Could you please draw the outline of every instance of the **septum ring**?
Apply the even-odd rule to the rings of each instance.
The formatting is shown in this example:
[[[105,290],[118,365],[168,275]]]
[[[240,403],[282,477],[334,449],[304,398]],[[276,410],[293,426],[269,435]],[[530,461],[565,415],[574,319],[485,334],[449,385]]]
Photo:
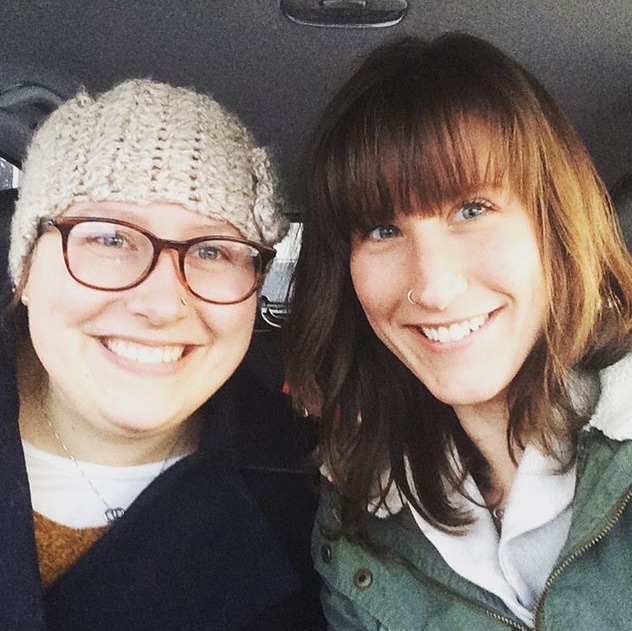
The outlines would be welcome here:
[[[407,293],[406,297],[408,302],[412,305],[417,305],[419,304],[415,302],[413,298],[413,289],[410,289]]]

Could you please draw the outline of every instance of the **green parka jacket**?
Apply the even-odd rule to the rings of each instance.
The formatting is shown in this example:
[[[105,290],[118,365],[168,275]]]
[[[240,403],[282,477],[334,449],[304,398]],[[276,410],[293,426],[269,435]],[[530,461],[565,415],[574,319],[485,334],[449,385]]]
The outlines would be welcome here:
[[[317,568],[324,579],[323,602],[331,631],[503,631],[530,628],[513,614],[498,597],[472,583],[452,570],[417,526],[408,508],[386,519],[370,518],[369,535],[388,550],[385,556],[378,557],[344,538],[332,539],[323,534],[332,522],[337,493],[326,482],[313,539],[313,554]],[[608,438],[601,430],[591,427],[580,434],[573,517],[568,537],[536,607],[534,628],[540,631],[620,631],[632,629],[632,441]],[[622,432],[619,418],[615,434],[626,434],[632,424],[632,406],[622,406],[619,399],[617,417],[623,412],[627,418]],[[632,379],[620,379],[617,388],[626,387],[626,398],[632,398]],[[626,360],[627,367],[622,376],[630,376],[632,362]]]

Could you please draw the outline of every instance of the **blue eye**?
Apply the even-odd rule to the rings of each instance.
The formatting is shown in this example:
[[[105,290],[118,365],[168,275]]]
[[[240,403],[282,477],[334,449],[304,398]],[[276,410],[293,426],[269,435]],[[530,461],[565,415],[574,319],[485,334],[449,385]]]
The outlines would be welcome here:
[[[378,226],[369,232],[367,236],[368,239],[376,241],[380,241],[394,238],[400,236],[401,232],[398,227],[391,224],[387,224],[389,225]]]
[[[198,258],[208,260],[217,260],[222,258],[222,254],[218,248],[213,246],[205,245],[207,246],[197,248],[194,253]]]
[[[121,235],[117,234],[107,234],[109,235],[104,235],[94,238],[94,241],[99,244],[109,248],[120,248],[125,247],[126,242]]]
[[[71,232],[72,242],[83,246],[98,247],[102,249],[106,249],[127,250],[136,249],[138,245],[138,238],[129,231],[118,230],[114,229],[106,231],[100,225],[92,230],[93,224],[88,222],[82,225],[82,229],[76,228]]]
[[[455,221],[469,221],[483,215],[490,210],[489,205],[481,201],[470,201],[462,204],[457,208],[454,214]]]

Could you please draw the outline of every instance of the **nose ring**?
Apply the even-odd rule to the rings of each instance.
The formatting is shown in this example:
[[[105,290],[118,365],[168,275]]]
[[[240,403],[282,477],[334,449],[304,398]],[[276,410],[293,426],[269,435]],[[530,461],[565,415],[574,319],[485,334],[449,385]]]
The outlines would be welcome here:
[[[443,305],[439,306],[439,310],[441,311],[445,310],[453,298],[465,292],[467,289],[468,284],[466,278],[462,276],[457,276],[457,283],[454,288],[453,296]],[[407,293],[406,296],[407,301],[412,305],[419,306],[419,303],[416,302],[413,294],[414,290],[410,289]]]
[[[180,302],[184,307],[188,306],[188,302],[185,298],[181,297],[180,298]]]

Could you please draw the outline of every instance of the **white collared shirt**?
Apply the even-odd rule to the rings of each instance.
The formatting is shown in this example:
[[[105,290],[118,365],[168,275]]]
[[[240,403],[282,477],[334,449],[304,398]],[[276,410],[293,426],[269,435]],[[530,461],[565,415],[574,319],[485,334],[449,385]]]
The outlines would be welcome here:
[[[411,507],[413,515],[419,527],[452,569],[465,578],[499,597],[516,616],[529,625],[533,624],[533,610],[567,537],[570,526],[576,479],[576,466],[563,474],[556,474],[557,461],[543,455],[535,447],[527,446],[522,456],[505,510],[501,534],[497,533],[489,511],[484,506],[482,495],[471,476],[466,480],[465,490],[479,505],[456,493],[453,500],[471,511],[476,520],[463,536],[446,533],[433,527]]]

